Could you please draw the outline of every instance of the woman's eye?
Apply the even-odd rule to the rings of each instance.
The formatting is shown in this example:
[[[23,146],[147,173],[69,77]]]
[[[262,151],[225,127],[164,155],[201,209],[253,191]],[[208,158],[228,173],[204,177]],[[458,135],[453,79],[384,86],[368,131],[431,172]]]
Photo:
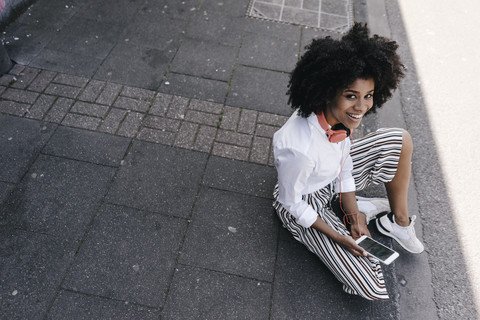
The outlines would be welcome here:
[[[347,95],[346,97],[349,99],[354,99],[357,97],[354,95]]]
[[[373,94],[368,94],[364,97],[367,99],[369,99],[373,97]]]

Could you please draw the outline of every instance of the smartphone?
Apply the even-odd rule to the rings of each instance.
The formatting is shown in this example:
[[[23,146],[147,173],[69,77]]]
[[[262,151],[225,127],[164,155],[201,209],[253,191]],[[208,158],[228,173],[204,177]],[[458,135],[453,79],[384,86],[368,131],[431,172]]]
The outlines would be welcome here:
[[[383,263],[387,265],[394,261],[394,260],[399,257],[399,253],[391,249],[378,242],[367,236],[363,235],[358,240],[357,238],[356,243],[372,256],[379,260]]]

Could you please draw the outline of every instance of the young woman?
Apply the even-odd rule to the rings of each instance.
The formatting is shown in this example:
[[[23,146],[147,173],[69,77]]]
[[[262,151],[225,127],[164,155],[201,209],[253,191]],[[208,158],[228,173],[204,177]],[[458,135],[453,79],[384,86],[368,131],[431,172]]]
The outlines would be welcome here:
[[[319,257],[343,285],[344,291],[370,299],[388,299],[382,271],[378,261],[367,254],[354,240],[363,235],[370,235],[366,224],[379,213],[386,210],[390,211],[375,220],[380,232],[395,239],[409,252],[418,253],[423,252],[423,245],[416,237],[414,227],[415,216],[409,219],[407,202],[408,186],[411,172],[412,140],[407,131],[400,129],[381,129],[353,142],[347,137],[360,124],[363,117],[383,105],[391,96],[403,75],[404,68],[396,52],[398,44],[385,38],[377,36],[370,37],[366,25],[355,24],[349,32],[338,41],[329,37],[313,40],[291,74],[288,93],[291,106],[296,110],[282,128],[275,134],[273,139],[275,163],[278,174],[278,183],[274,192],[274,206],[281,221],[294,237]],[[385,183],[388,200],[361,201],[365,208],[360,212],[355,191],[363,189],[370,183]],[[341,207],[350,224],[348,229],[332,210],[331,201],[338,193]]]

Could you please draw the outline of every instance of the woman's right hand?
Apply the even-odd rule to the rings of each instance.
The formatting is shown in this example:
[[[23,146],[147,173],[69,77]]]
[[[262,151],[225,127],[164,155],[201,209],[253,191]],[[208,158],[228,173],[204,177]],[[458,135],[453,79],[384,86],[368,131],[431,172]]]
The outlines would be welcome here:
[[[341,235],[339,234],[338,238],[334,239],[335,243],[336,242],[344,248],[351,253],[356,256],[368,256],[367,252],[355,242],[351,236]]]

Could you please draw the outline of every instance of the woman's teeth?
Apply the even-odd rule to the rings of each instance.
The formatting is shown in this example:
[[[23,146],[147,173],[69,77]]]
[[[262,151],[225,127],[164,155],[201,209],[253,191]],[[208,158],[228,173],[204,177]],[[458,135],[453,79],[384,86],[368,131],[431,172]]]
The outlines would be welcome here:
[[[356,115],[347,113],[347,115],[355,119],[361,119],[362,117],[362,115]]]

